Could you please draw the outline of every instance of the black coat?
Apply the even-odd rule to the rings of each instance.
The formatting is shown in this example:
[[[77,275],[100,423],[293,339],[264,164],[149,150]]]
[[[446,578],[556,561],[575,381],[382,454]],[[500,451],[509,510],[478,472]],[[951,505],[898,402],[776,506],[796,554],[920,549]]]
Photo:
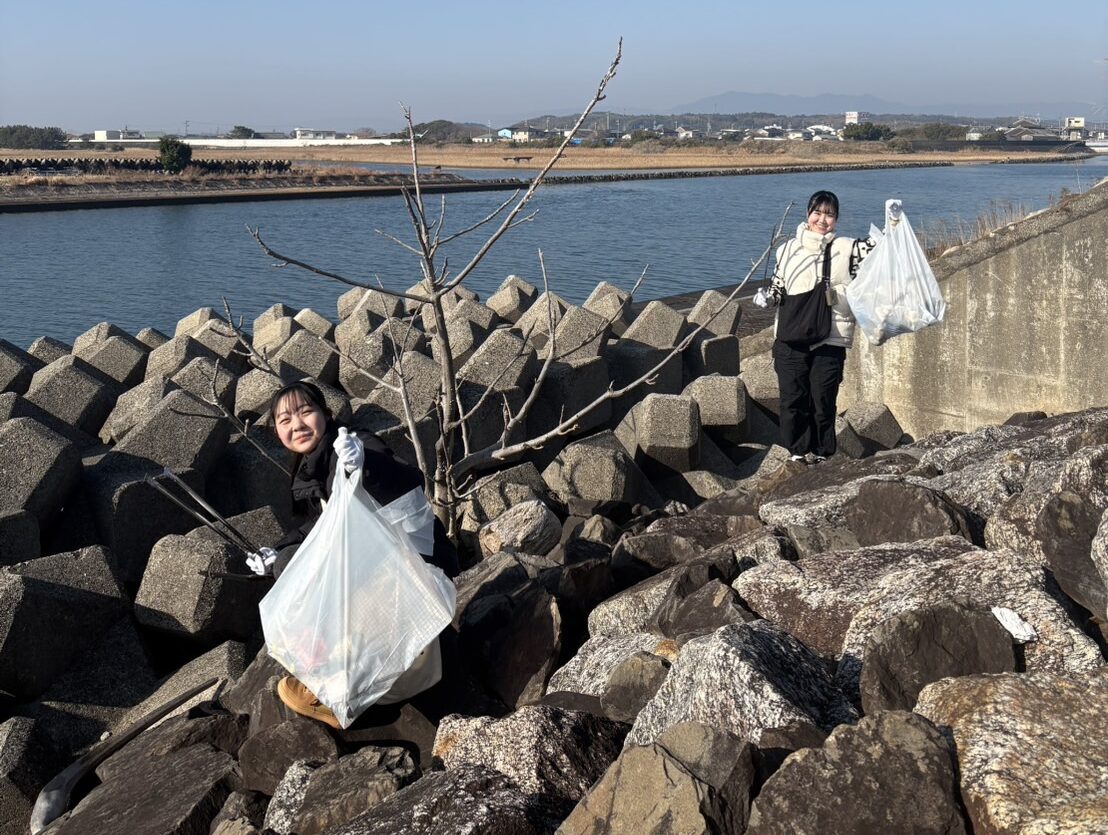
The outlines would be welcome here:
[[[274,546],[280,553],[275,571],[278,576],[291,559],[297,547],[303,542],[321,514],[321,500],[329,500],[332,491],[337,461],[333,446],[339,426],[331,420],[319,443],[311,453],[302,457],[293,476],[291,488],[295,526]],[[363,486],[380,505],[386,505],[416,488],[423,489],[425,480],[419,470],[397,459],[389,448],[373,433],[357,430],[356,434],[364,445]],[[459,571],[458,556],[441,523],[436,519],[434,555],[423,557],[426,561],[441,568],[448,577],[455,577]]]

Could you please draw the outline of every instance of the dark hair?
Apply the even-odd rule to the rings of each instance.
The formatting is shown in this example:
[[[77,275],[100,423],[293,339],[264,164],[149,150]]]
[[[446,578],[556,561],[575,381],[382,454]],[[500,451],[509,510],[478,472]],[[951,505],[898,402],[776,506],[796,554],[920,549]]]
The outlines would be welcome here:
[[[839,214],[839,202],[837,196],[831,191],[821,190],[813,193],[808,202],[807,213],[809,215],[821,206],[826,205],[830,205],[833,209],[836,219]]]
[[[276,410],[281,400],[287,395],[294,393],[298,394],[304,399],[319,409],[329,421],[333,419],[333,415],[321,390],[314,384],[306,380],[302,380],[285,385],[274,394],[270,401],[269,408],[269,416],[272,423],[276,424]]]

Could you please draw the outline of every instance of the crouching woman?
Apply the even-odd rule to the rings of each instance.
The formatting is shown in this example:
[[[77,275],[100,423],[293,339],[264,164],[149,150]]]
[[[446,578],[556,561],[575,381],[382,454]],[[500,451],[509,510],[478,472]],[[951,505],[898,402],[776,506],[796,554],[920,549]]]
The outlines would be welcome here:
[[[373,433],[356,431],[361,449],[349,430],[336,422],[319,387],[302,380],[283,387],[271,399],[270,416],[278,438],[285,448],[295,454],[291,489],[296,526],[271,548],[264,548],[248,557],[247,563],[255,573],[280,575],[296,557],[296,553],[319,518],[326,502],[331,496],[338,468],[349,474],[361,468],[363,486],[379,505],[385,506],[416,488],[424,489],[424,479],[419,470],[398,460],[387,446]],[[294,711],[338,727],[334,715],[297,679],[289,675],[278,685],[278,696]],[[452,578],[458,574],[458,556],[441,523],[435,520],[433,553],[422,557]]]

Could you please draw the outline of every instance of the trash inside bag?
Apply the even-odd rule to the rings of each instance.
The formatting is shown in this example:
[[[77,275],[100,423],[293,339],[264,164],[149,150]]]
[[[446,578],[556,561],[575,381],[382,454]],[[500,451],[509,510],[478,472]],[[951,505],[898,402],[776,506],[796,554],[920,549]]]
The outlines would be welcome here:
[[[872,344],[880,345],[895,336],[918,331],[942,321],[946,306],[937,282],[907,218],[899,209],[899,201],[888,201],[896,204],[896,213],[888,216],[898,220],[889,222],[883,234],[876,238],[877,245],[862,263],[855,278],[846,289],[846,296],[858,327]]]
[[[259,605],[268,652],[332,710],[342,727],[348,727],[363,711],[383,697],[411,667],[416,667],[403,688],[409,696],[436,682],[441,674],[437,636],[453,620],[456,590],[441,570],[424,562],[404,528],[403,520],[421,514],[414,500],[386,513],[361,485],[361,471],[348,475],[336,472],[332,495],[319,519],[285,571]]]

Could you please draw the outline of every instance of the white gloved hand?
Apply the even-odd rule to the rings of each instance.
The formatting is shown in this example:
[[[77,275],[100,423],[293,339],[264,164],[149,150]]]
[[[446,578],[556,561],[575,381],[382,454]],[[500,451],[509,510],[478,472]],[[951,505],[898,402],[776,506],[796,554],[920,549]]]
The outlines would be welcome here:
[[[364,453],[361,445],[354,436],[350,434],[345,427],[340,427],[333,445],[339,463],[343,466],[346,473],[348,474],[361,469],[364,461]]]
[[[767,308],[769,305],[769,297],[764,288],[760,288],[753,297],[753,301],[754,305],[760,308]]]
[[[272,567],[275,562],[278,555],[274,549],[269,547],[262,547],[258,551],[248,555],[246,561],[248,567],[257,575],[262,576],[272,573]]]

